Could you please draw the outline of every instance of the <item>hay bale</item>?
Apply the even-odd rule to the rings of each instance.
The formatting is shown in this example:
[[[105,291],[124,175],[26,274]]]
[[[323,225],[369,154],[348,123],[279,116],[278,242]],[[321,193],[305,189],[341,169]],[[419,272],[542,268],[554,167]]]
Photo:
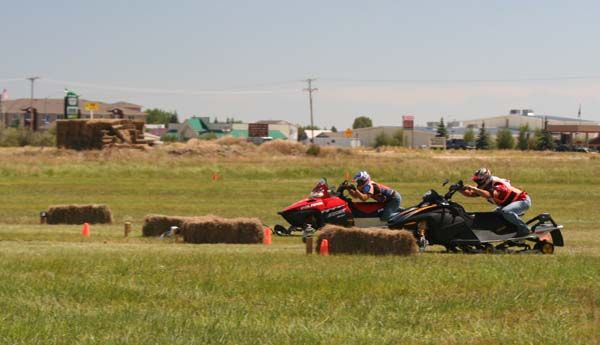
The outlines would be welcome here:
[[[81,224],[85,223],[96,224],[109,224],[113,222],[112,212],[107,205],[99,205],[92,204],[88,205],[58,205],[50,206],[47,212],[47,224]]]
[[[348,228],[332,225],[327,225],[320,231],[317,241],[317,251],[320,246],[322,240],[327,239],[329,243],[329,252],[332,254],[362,254],[385,255],[409,255],[418,252],[418,248],[415,237],[409,232],[404,230],[392,230],[381,228],[372,228],[368,229],[354,228]]]
[[[211,216],[207,216],[190,219],[183,224],[182,233],[184,241],[188,243],[241,243],[246,244],[263,243],[263,224],[256,218],[241,218],[227,219]]]
[[[142,230],[143,236],[159,236],[169,230],[172,226],[176,226],[182,228],[184,222],[193,218],[191,217],[167,216],[163,215],[147,215],[144,219],[144,224]]]

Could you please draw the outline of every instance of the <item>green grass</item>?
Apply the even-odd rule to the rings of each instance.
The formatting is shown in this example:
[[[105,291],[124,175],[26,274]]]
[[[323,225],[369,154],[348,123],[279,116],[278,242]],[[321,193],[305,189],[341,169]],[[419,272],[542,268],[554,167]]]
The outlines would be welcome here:
[[[445,344],[591,344],[600,342],[600,233],[596,210],[600,200],[600,161],[593,155],[478,153],[468,158],[464,152],[432,154],[421,152],[318,158],[272,156],[244,158],[170,157],[163,152],[129,153],[108,157],[98,153],[0,151],[0,301],[0,344]],[[555,255],[457,255],[441,253],[439,247],[416,257],[306,256],[300,238],[274,238],[273,245],[188,245],[169,239],[141,238],[141,222],[145,214],[255,216],[271,225],[282,221],[275,212],[307,194],[319,177],[326,176],[335,184],[357,169],[368,169],[376,179],[402,191],[405,207],[415,203],[428,188],[444,189],[439,184],[444,177],[466,179],[480,165],[490,165],[498,175],[508,177],[532,194],[534,205],[528,216],[548,210],[564,227],[566,247],[557,249]],[[116,217],[115,225],[92,225],[90,238],[81,238],[79,226],[39,225],[38,213],[52,203],[108,203]],[[483,201],[457,197],[470,210],[490,209]],[[135,233],[126,239],[123,235],[123,221],[133,221]],[[223,177],[216,183],[210,179],[216,170]]]

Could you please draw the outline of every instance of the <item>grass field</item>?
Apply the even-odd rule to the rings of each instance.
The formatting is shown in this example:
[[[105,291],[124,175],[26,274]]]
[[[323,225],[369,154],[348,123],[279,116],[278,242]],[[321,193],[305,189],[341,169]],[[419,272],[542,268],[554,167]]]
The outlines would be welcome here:
[[[0,149],[0,344],[442,344],[595,344],[600,342],[600,236],[598,208],[600,201],[600,157],[590,154],[494,152],[392,152],[343,154],[324,157],[286,156],[277,154],[248,156],[170,155],[164,149],[148,152],[121,151],[76,153],[44,149]],[[547,211],[564,226],[565,246],[552,255],[461,255],[441,253],[440,248],[412,257],[333,256],[305,256],[301,239],[275,237],[273,245],[187,245],[169,239],[141,238],[141,224],[145,214],[245,216],[259,217],[265,224],[283,223],[275,212],[306,195],[322,175],[335,185],[358,169],[367,169],[374,178],[402,192],[404,206],[415,204],[429,187],[440,191],[443,178],[467,179],[477,167],[485,166],[529,191],[534,201],[528,216]],[[39,225],[39,212],[56,203],[108,203],[115,214],[115,225],[92,226],[92,237],[82,239],[79,226]],[[457,197],[470,210],[490,209],[483,201]],[[134,235],[125,239],[123,235],[123,221],[134,223]],[[210,179],[215,172],[221,177],[217,182]]]

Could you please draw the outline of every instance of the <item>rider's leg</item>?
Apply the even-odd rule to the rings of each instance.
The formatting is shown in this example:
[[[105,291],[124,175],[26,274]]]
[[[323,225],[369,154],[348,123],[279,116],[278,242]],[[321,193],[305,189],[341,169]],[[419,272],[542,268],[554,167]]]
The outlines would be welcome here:
[[[381,220],[383,221],[387,221],[393,214],[397,212],[399,207],[400,207],[401,201],[401,196],[400,194],[396,192],[392,198],[385,204],[384,209],[381,216]]]
[[[529,196],[524,200],[514,202],[504,207],[499,210],[505,219],[509,222],[513,224],[517,227],[517,237],[525,236],[530,233],[530,229],[526,224],[518,215],[525,213],[531,206],[531,200]]]

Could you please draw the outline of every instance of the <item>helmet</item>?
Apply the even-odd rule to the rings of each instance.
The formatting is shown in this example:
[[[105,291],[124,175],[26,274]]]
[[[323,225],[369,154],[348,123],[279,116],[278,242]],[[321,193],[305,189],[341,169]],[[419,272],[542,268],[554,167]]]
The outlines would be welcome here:
[[[355,175],[353,179],[356,181],[357,185],[361,186],[370,181],[370,177],[368,173],[365,171],[360,171]]]
[[[479,188],[480,187],[486,187],[492,180],[492,174],[490,170],[486,168],[481,168],[476,171],[475,172],[472,178],[472,180],[476,182]]]

